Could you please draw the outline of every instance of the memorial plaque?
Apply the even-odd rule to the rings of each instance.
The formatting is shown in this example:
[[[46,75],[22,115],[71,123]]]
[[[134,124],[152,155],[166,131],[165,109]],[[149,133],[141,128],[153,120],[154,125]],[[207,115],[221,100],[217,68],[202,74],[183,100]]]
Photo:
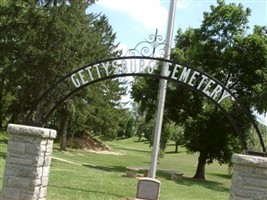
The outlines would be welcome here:
[[[156,180],[157,179],[147,178],[142,178],[138,181],[138,185],[136,197],[137,199],[154,200],[158,200],[159,196],[160,186],[160,181]]]

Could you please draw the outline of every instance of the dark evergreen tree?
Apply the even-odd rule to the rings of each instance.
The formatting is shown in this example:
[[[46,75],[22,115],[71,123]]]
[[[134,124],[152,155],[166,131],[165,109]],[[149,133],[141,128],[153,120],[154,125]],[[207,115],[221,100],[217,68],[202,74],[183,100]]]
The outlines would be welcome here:
[[[63,1],[59,0],[47,1],[43,0],[37,1],[30,0],[28,1],[11,1],[0,4],[0,39],[0,73],[1,77],[0,82],[0,124],[2,125],[4,121],[11,122],[18,122],[20,116],[26,113],[41,95],[54,83],[61,77],[82,66],[105,58],[117,56],[119,52],[115,43],[115,35],[105,15],[90,13],[90,5],[95,1]],[[83,128],[101,134],[114,135],[119,122],[121,108],[119,104],[120,96],[124,93],[124,89],[117,78],[108,82],[103,82],[91,87],[86,88],[75,96],[71,97],[67,107],[63,102],[57,112],[47,124],[53,124],[55,128],[62,130],[75,132]],[[72,129],[66,128],[66,124],[72,124]],[[64,128],[60,129],[60,124],[64,124]],[[81,123],[87,123],[82,128]],[[62,136],[67,134],[60,131]],[[66,110],[69,116],[70,117],[66,117]],[[39,114],[43,110],[40,107]],[[87,8],[89,12],[87,15]]]

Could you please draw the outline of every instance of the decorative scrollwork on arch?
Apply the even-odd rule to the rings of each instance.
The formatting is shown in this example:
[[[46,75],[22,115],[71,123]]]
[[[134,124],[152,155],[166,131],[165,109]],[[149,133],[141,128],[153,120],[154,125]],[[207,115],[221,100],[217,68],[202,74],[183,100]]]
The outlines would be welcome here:
[[[165,41],[162,36],[157,34],[157,29],[155,34],[151,34],[147,37],[149,38],[144,40],[146,41],[139,42],[133,49],[129,49],[126,53],[126,56],[139,56],[150,57],[163,58],[167,57],[166,53],[169,47],[170,46],[166,44]]]

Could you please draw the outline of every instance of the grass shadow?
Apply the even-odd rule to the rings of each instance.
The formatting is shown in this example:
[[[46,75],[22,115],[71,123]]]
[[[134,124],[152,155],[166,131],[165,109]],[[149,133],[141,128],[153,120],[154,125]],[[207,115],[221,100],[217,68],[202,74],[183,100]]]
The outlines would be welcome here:
[[[83,166],[95,169],[100,170],[107,172],[112,172],[121,173],[125,174],[122,176],[126,177],[126,167],[124,166],[98,166],[83,164]],[[145,170],[150,168],[148,167],[140,167],[143,168],[138,171],[137,176],[143,176],[145,174]]]
[[[110,172],[124,172],[126,171],[126,167],[122,166],[100,166],[85,164],[82,165],[89,168],[91,168],[103,171]]]
[[[136,152],[147,153],[151,153],[151,151],[149,150],[135,149],[133,148],[121,147],[117,149],[123,150]]]
[[[4,144],[8,144],[8,140],[9,136],[7,132],[4,132],[0,131],[0,143]]]
[[[54,185],[50,185],[47,187],[52,187],[60,189],[65,189],[75,191],[79,191],[89,193],[105,194],[111,195],[116,197],[123,198],[124,196],[117,194],[118,193],[114,194],[109,192],[106,192],[98,190],[93,190],[85,189],[70,187]]]
[[[231,179],[232,175],[233,174],[227,174],[213,173],[208,173],[211,175],[223,178],[227,179]]]
[[[214,181],[206,180],[200,180],[194,179],[190,177],[185,177],[183,176],[182,180],[175,182],[178,184],[186,186],[192,186],[196,185],[201,186],[208,189],[220,192],[229,192],[230,189],[224,186],[223,185],[222,183]],[[171,173],[166,171],[167,172],[161,171],[157,171],[157,175],[156,173],[157,178],[163,178],[167,180],[171,180]],[[229,178],[230,177],[229,175],[219,174],[211,174],[213,175],[225,178]]]
[[[143,139],[139,140],[135,140],[134,143],[141,143],[146,144],[150,144],[150,142],[146,139]]]
[[[130,138],[126,137],[117,137],[116,140],[117,141],[126,140]]]
[[[55,147],[54,145],[53,150],[54,151],[61,151],[59,147]]]
[[[161,171],[157,171],[156,173],[156,177],[161,178],[163,178],[167,180],[171,180],[171,175],[172,174]]]
[[[8,139],[6,138],[0,138],[0,143],[4,144],[8,144]]]
[[[183,179],[182,181],[178,181],[177,184],[179,184],[187,186],[191,186],[196,185],[201,186],[205,188],[220,192],[229,192],[230,190],[230,189],[224,186],[223,185],[223,184],[218,182],[206,180],[200,180],[194,179],[190,177],[183,177]]]
[[[177,151],[179,152],[171,151],[167,151],[169,152],[165,152],[165,154],[176,154],[185,153],[187,151]]]
[[[0,157],[2,157],[5,161],[6,157],[6,153],[2,152],[0,152]]]

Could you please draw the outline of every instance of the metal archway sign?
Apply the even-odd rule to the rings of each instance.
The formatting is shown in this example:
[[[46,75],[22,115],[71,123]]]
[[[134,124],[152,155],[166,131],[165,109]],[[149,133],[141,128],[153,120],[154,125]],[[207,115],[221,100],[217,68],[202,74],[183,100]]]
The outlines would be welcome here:
[[[82,89],[94,83],[109,79],[121,77],[134,76],[152,77],[161,79],[165,79],[182,85],[193,91],[194,91],[207,98],[211,102],[221,109],[238,134],[242,145],[247,152],[248,148],[241,129],[236,120],[226,112],[223,102],[228,99],[236,102],[239,106],[241,112],[251,118],[250,112],[246,109],[242,103],[226,86],[216,79],[208,74],[196,68],[180,64],[173,61],[162,58],[158,58],[147,56],[129,56],[125,57],[119,57],[102,60],[79,68],[63,77],[51,86],[35,103],[26,117],[27,120],[38,120],[43,126],[51,115],[61,103]],[[159,70],[156,69],[159,62],[166,62],[170,67],[167,76],[161,76]],[[257,126],[252,118],[251,121],[258,135],[263,152],[267,152],[261,135]],[[34,117],[42,115],[38,119],[34,119]]]

